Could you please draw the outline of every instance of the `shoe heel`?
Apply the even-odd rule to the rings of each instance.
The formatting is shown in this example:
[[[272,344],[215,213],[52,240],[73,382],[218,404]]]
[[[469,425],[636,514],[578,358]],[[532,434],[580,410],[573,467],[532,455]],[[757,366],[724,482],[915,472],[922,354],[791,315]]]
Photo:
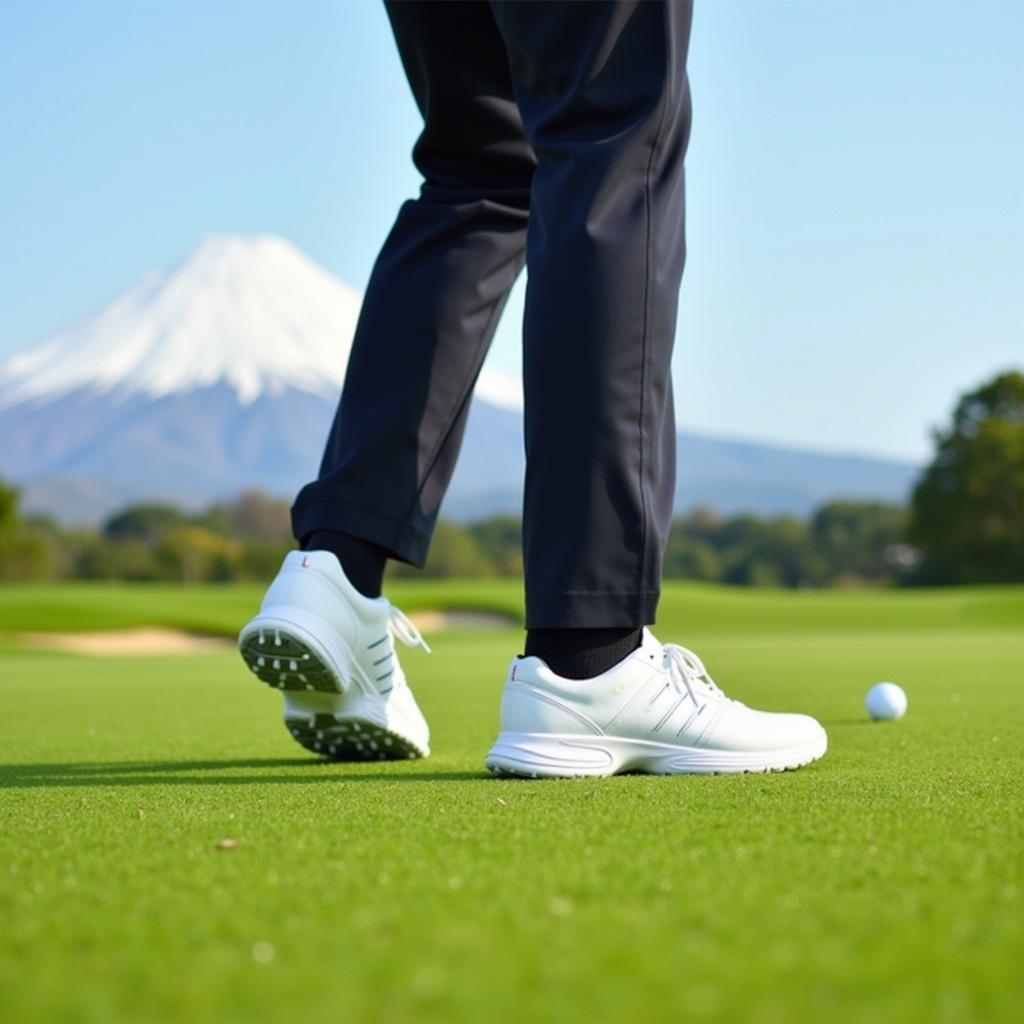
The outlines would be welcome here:
[[[602,777],[615,774],[617,767],[615,753],[597,737],[575,736],[538,733],[506,732],[502,731],[485,759],[486,767],[496,774],[538,778]]]
[[[335,694],[344,694],[350,686],[350,674],[345,667],[350,660],[341,652],[333,651],[318,636],[330,635],[323,626],[318,631],[313,621],[297,621],[298,616],[259,615],[246,625],[239,635],[238,648],[244,662],[260,681],[275,689],[287,691],[311,691]]]

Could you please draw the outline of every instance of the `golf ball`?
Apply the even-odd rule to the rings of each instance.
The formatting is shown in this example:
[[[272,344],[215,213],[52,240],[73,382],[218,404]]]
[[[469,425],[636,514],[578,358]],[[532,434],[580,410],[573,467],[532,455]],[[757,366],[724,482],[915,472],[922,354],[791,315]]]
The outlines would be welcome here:
[[[901,718],[906,712],[908,704],[908,699],[904,689],[892,682],[879,682],[870,688],[866,697],[866,708],[870,716],[876,720],[893,720]]]

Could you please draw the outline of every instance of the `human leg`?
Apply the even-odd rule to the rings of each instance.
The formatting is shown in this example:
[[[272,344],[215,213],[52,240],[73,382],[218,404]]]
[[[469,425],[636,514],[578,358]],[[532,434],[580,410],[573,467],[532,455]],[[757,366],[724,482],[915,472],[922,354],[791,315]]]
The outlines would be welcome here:
[[[388,556],[422,566],[441,500],[449,482],[463,434],[472,389],[510,289],[523,264],[530,185],[536,160],[524,136],[509,77],[507,55],[487,3],[401,2],[387,6],[406,73],[425,122],[413,153],[424,180],[419,197],[404,203],[375,264],[357,327],[339,406],[326,446],[318,479],[301,490],[292,509],[293,532],[301,541],[316,531],[340,531],[377,546]]]
[[[425,179],[419,197],[404,204],[375,264],[357,327],[342,394],[317,479],[301,490],[292,509],[293,531],[305,550],[288,554],[258,613],[241,631],[238,644],[244,661],[259,679],[283,692],[285,725],[301,745],[338,760],[420,757],[429,753],[429,731],[399,664],[395,640],[426,646],[412,624],[378,592],[386,556],[422,565],[462,436],[472,388],[506,297],[522,264],[534,156],[523,135],[508,76],[507,56],[487,4],[393,3],[388,8],[403,61],[425,123],[413,156]]]
[[[538,163],[533,179],[527,256],[529,272],[524,331],[525,424],[527,463],[524,503],[524,553],[527,628],[639,627],[654,620],[674,489],[674,426],[670,365],[684,252],[683,160],[689,134],[690,106],[685,67],[691,11],[690,2],[518,3],[495,2],[497,21],[509,51],[515,95]]]

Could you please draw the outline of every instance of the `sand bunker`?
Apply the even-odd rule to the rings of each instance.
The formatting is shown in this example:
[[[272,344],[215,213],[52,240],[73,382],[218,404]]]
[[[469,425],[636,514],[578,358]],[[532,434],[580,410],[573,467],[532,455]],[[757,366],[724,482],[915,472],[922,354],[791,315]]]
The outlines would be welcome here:
[[[172,655],[204,653],[234,648],[234,639],[207,636],[164,627],[141,627],[131,629],[73,632],[34,632],[17,634],[17,640],[33,648],[96,656]],[[408,616],[418,629],[427,634],[449,629],[491,629],[515,627],[515,619],[496,613],[468,611],[421,611]]]
[[[19,640],[29,646],[80,654],[108,656],[112,655],[189,654],[229,649],[234,642],[225,638],[205,636],[162,627],[142,627],[133,629],[80,632],[40,632],[19,634]]]
[[[408,613],[408,617],[418,629],[425,633],[434,632],[449,629],[501,629],[517,627],[518,621],[513,617],[493,612],[464,610],[438,611],[431,610]]]

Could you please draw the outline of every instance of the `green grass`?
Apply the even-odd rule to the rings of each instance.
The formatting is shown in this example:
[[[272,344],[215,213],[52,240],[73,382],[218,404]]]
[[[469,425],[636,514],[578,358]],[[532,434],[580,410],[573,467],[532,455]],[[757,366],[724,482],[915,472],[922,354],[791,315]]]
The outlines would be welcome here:
[[[663,601],[659,634],[695,646],[727,689],[751,703],[814,713],[828,726],[832,747],[823,762],[798,772],[764,777],[646,778],[531,783],[490,779],[481,759],[494,734],[500,678],[522,635],[516,630],[435,635],[433,655],[409,650],[403,660],[433,727],[435,754],[428,761],[351,766],[320,763],[292,744],[278,719],[279,696],[256,684],[230,652],[167,658],[88,658],[7,647],[0,656],[3,715],[0,725],[0,1015],[11,1021],[613,1021],[918,1021],[1019,1020],[1024,1016],[1021,787],[1024,770],[1024,588],[905,593],[778,593],[670,585]],[[0,588],[0,630],[96,628],[156,622],[230,635],[258,600],[259,588],[70,586]],[[405,607],[487,607],[515,611],[520,589],[513,583],[402,584],[393,595]],[[910,694],[910,712],[900,723],[868,724],[861,707],[867,685],[884,677],[898,680]],[[240,840],[233,850],[215,848],[225,836]]]
[[[728,587],[719,584],[667,583],[658,615],[668,629],[735,634],[833,630],[842,632],[979,627],[1024,627],[1024,588],[1008,586],[971,587],[943,589],[802,591]],[[157,583],[127,585],[112,583],[76,582],[55,584],[0,585],[0,636],[10,631],[93,630],[158,624],[206,634],[232,637],[259,602],[265,587],[254,585],[181,585]],[[464,609],[490,611],[522,621],[522,583],[510,579],[419,582],[400,579],[389,583],[388,595],[406,611],[429,609]]]

